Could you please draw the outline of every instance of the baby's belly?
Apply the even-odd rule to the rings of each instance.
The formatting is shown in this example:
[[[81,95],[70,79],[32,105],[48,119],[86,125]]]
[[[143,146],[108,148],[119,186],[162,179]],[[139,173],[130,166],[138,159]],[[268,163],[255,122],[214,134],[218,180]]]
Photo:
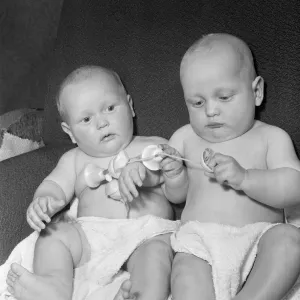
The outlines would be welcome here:
[[[201,222],[209,222],[232,225],[235,226],[242,226],[257,222],[283,222],[283,211],[262,204],[250,198],[242,192],[238,192],[232,189],[221,186],[221,185],[199,189],[199,187],[194,190],[191,188],[188,195],[186,205],[181,218],[184,223],[190,220],[197,220]]]
[[[78,213],[78,217],[87,216],[91,216],[108,218],[113,219],[121,219],[127,217],[127,213],[126,206],[120,201],[109,198],[105,195],[104,189],[99,188],[96,190],[87,189],[81,196],[79,200]],[[164,196],[160,188],[158,189],[152,189],[152,191],[140,192],[140,196],[132,201],[129,205],[130,210],[129,213],[129,218],[137,218],[147,214],[151,214],[161,218],[172,219],[173,217],[173,211],[170,204]]]
[[[162,191],[160,187],[150,192],[146,191],[140,193],[140,197],[134,200],[130,205],[130,209],[129,218],[136,218],[145,215],[149,214],[154,215],[161,218],[173,220],[174,216],[174,212],[172,207],[169,201],[167,200]]]

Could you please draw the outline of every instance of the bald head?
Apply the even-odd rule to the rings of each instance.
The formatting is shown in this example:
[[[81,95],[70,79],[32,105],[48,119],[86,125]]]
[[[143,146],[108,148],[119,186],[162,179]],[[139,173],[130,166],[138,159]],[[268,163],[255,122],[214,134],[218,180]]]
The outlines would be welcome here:
[[[108,69],[98,66],[84,66],[77,69],[72,72],[64,79],[59,88],[56,99],[56,104],[60,115],[63,121],[66,121],[66,114],[63,104],[62,106],[61,96],[65,88],[70,85],[75,84],[81,83],[85,81],[96,77],[100,79],[103,84],[110,84],[116,86],[116,88],[119,88],[126,94],[125,88],[118,74],[112,70]]]
[[[183,77],[183,71],[190,60],[198,56],[202,57],[207,56],[211,54],[220,54],[220,55],[225,53],[228,57],[233,58],[240,72],[242,72],[248,76],[251,81],[256,77],[252,54],[248,46],[245,42],[238,38],[228,34],[218,33],[216,34],[210,34],[203,37],[195,42],[187,51],[184,55],[181,62],[180,71],[180,76]]]

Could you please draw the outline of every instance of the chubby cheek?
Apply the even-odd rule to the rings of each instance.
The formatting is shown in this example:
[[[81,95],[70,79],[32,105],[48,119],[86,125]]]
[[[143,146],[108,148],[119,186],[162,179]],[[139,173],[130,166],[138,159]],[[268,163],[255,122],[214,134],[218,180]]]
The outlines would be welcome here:
[[[198,131],[202,131],[203,130],[205,125],[206,119],[205,115],[198,112],[197,113],[195,112],[190,111],[189,114],[189,116],[190,122],[193,127],[194,128],[198,130]]]
[[[247,124],[252,122],[254,118],[255,114],[255,107],[248,105],[249,106],[244,105],[246,106],[241,106],[239,110],[236,110],[234,114],[232,112],[231,115],[228,117],[232,120],[235,120],[235,122],[238,126],[238,124],[247,126]]]
[[[120,117],[115,123],[115,128],[119,128],[117,129],[124,134],[131,132],[133,128],[133,121],[132,116],[131,118],[129,114],[128,116],[124,117],[125,116]]]
[[[95,137],[95,130],[94,130],[91,128],[87,128],[83,130],[78,130],[76,133],[76,138],[80,140],[93,140]]]

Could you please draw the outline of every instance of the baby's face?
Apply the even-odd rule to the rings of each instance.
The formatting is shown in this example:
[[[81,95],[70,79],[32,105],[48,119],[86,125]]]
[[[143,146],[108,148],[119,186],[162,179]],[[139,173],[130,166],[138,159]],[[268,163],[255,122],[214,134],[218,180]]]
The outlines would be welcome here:
[[[61,95],[61,100],[67,116],[67,123],[62,123],[63,130],[69,134],[73,142],[77,144],[80,149],[87,154],[94,157],[105,157],[114,155],[127,146],[131,142],[133,133],[133,118],[134,114],[131,99],[113,78],[105,76],[95,76],[80,82],[66,86]]]
[[[181,73],[181,81],[188,110],[190,119],[190,123],[197,135],[210,142],[221,142],[236,138],[250,129],[254,122],[255,106],[255,95],[250,78],[246,75],[247,71],[240,72],[241,68],[233,55],[221,52],[214,54],[208,54],[204,55],[198,54],[192,54],[182,66]]]

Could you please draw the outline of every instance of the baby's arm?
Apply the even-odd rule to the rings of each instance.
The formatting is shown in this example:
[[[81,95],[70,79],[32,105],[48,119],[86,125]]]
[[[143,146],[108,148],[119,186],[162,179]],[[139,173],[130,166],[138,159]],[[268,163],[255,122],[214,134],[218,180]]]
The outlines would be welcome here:
[[[153,187],[157,186],[162,183],[162,177],[159,171],[152,171],[146,168],[141,161],[131,163],[124,167],[118,180],[120,192],[122,198],[127,201],[131,201],[139,195],[138,187]]]
[[[166,157],[165,159],[167,163],[171,166],[171,172],[168,172],[168,164],[163,169],[163,175],[164,181],[163,188],[165,195],[170,202],[175,203],[183,203],[186,199],[188,187],[188,182],[187,169],[183,164],[181,160],[176,160]],[[172,150],[178,152],[177,155],[184,157],[184,142],[186,134],[186,125],[176,131],[170,139],[168,145],[174,149]],[[164,149],[168,154],[176,154],[174,153],[168,153],[169,151],[168,149]],[[172,172],[172,168],[171,164],[173,164],[175,173]],[[170,163],[167,161],[170,160]]]
[[[150,170],[144,166],[144,164],[140,161],[132,162],[128,164],[123,168],[120,176],[118,180],[119,187],[121,195],[123,199],[128,201],[132,201],[134,197],[138,197],[139,192],[137,187],[155,187],[162,184],[163,178],[159,170]],[[166,139],[158,137],[152,137],[144,140],[142,145],[140,144],[138,145],[139,151],[150,145],[155,145],[164,144],[168,142]]]
[[[267,170],[250,169],[246,171],[246,176],[240,188],[250,197],[264,204],[277,208],[286,208],[300,203],[300,163],[295,152],[291,139],[285,131],[271,125],[267,133],[268,142],[267,157]]]
[[[58,212],[70,202],[74,194],[75,179],[76,179],[74,159],[75,157],[75,149],[73,149],[63,155],[55,168],[43,181],[36,190],[33,200],[27,211],[27,220],[30,226],[35,230],[39,231],[45,227],[44,221],[49,223],[52,216]]]

